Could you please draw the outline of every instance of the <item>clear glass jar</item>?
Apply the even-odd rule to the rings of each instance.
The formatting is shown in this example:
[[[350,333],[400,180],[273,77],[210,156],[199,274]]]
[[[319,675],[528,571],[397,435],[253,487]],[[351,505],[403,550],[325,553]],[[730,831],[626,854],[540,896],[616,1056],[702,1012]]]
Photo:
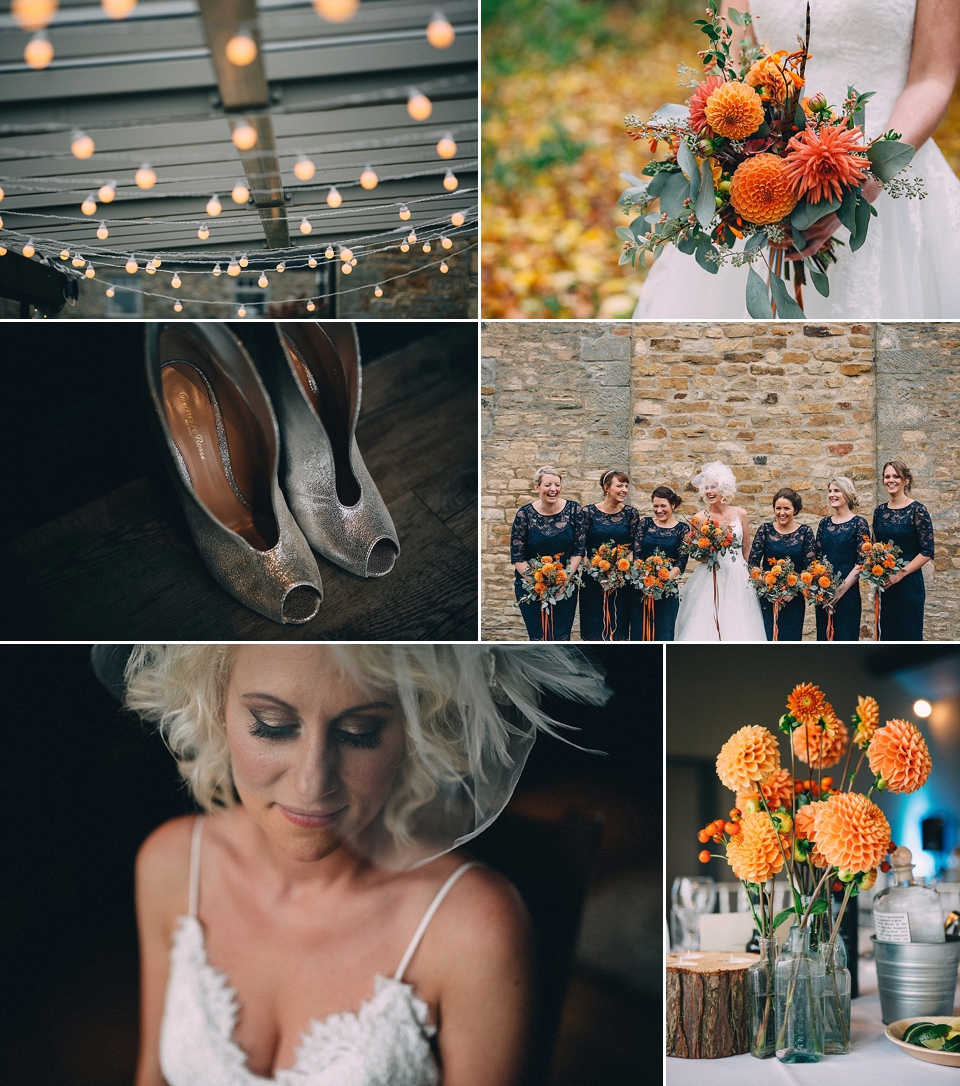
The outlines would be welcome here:
[[[836,941],[823,944],[820,949],[825,968],[825,983],[823,1001],[824,1041],[824,1054],[845,1054],[850,1052],[851,990],[851,975],[847,965],[847,952],[842,939],[838,936]]]
[[[873,905],[877,941],[893,943],[941,943],[945,941],[943,908],[940,897],[935,889],[917,884],[913,878],[912,853],[901,845],[890,856],[893,872],[893,884],[875,894]]]
[[[758,936],[760,960],[750,966],[747,972],[747,987],[749,1006],[750,1054],[757,1058],[764,1059],[774,1057],[776,1047],[775,974],[776,954],[776,939]]]
[[[823,996],[825,984],[825,968],[822,956],[810,947],[810,929],[807,925],[791,927],[786,944],[777,959],[775,971],[776,1017],[776,1056],[783,1063],[806,1063],[819,1062],[823,1056]]]

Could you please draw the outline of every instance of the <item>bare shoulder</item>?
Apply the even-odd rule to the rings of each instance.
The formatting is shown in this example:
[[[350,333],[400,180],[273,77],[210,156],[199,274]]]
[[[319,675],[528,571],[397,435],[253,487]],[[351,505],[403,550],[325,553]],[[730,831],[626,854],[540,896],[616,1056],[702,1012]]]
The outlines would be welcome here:
[[[146,914],[160,922],[186,913],[189,887],[189,864],[191,836],[196,816],[189,815],[176,818],[162,824],[145,839],[138,852],[136,862],[136,883],[138,908],[142,915]]]

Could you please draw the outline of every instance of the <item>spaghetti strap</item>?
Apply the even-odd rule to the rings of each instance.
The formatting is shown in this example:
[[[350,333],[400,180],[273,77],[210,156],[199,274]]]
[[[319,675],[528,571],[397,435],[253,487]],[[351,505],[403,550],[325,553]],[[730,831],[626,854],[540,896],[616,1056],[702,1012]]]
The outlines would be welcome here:
[[[418,927],[406,951],[394,976],[394,980],[401,981],[407,967],[422,939],[430,922],[446,895],[462,875],[471,868],[483,866],[477,861],[471,861],[463,864],[447,879],[432,901]]]
[[[198,910],[199,879],[199,867],[201,836],[204,819],[202,815],[198,815],[195,820],[192,832],[190,860],[189,887],[189,903],[188,914],[191,918],[196,919]]]

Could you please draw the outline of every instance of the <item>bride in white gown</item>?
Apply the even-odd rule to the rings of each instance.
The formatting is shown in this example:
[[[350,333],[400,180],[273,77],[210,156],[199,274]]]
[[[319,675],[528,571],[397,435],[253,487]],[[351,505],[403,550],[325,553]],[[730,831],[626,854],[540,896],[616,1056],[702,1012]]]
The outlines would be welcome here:
[[[893,128],[917,150],[910,170],[923,180],[924,199],[889,197],[872,179],[863,188],[880,215],[872,220],[865,245],[853,254],[846,245],[838,247],[838,263],[829,269],[830,296],[825,299],[812,289],[804,292],[805,315],[813,319],[931,319],[960,317],[960,266],[954,252],[960,232],[960,182],[931,137],[946,110],[960,69],[960,2],[956,0],[811,0],[810,59],[806,67],[807,94],[824,93],[831,104],[841,104],[851,84],[860,92],[876,91],[866,105],[866,136],[871,139]],[[745,300],[747,269],[724,265],[715,276],[700,268],[694,259],[669,246],[650,269],[634,314],[635,319],[747,319]],[[733,6],[752,13],[754,39],[775,49],[793,49],[804,32],[806,0],[742,0]],[[832,234],[845,241],[850,233],[830,215],[805,234],[813,252]]]
[[[697,514],[692,520],[694,527],[709,518],[723,524],[732,524],[736,545],[720,558],[717,570],[717,598],[715,611],[712,573],[704,562],[699,564],[682,589],[675,634],[675,641],[765,641],[766,637],[761,610],[755,593],[749,582],[747,560],[750,544],[750,531],[746,511],[739,507],[727,504],[736,494],[736,479],[730,468],[718,460],[707,465],[692,481],[707,506],[706,512]]]

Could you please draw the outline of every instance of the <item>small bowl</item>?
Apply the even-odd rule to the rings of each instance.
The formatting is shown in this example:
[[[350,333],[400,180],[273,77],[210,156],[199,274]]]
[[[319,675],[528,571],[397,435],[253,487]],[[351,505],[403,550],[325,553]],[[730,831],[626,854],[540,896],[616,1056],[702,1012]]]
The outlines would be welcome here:
[[[910,1025],[917,1022],[925,1021],[935,1024],[947,1023],[953,1021],[956,1015],[948,1016],[920,1016],[899,1020],[888,1025],[885,1031],[886,1037],[910,1055],[922,1061],[947,1066],[960,1067],[960,1052],[943,1052],[911,1044],[904,1043],[901,1039],[902,1035]]]

